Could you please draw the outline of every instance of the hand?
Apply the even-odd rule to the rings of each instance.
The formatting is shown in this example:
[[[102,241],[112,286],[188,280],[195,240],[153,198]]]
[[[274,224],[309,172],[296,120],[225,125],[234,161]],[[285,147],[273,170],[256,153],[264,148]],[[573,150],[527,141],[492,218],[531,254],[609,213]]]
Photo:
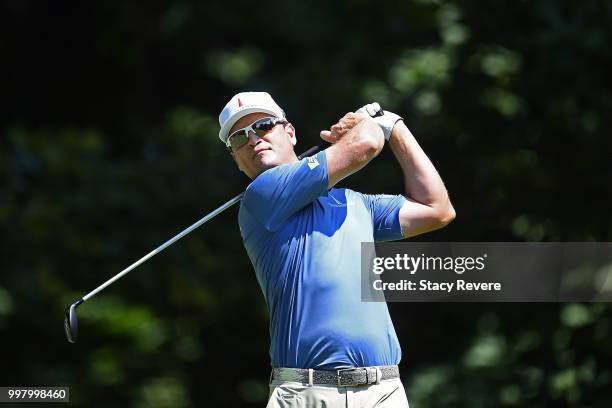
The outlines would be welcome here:
[[[394,113],[386,111],[383,111],[379,104],[377,102],[373,102],[364,106],[357,110],[357,112],[367,114],[380,126],[383,132],[386,141],[388,141],[392,133],[393,128],[398,121],[403,119],[398,115]]]
[[[363,120],[368,118],[367,114],[360,112],[349,112],[342,117],[337,123],[331,126],[330,130],[325,130],[320,132],[320,137],[324,140],[332,144],[337,142],[345,134]]]

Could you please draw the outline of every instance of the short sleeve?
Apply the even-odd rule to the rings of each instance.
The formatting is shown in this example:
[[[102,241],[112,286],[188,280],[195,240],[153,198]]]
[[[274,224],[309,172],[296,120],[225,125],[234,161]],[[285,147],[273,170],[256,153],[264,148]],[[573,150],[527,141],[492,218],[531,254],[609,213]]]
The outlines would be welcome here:
[[[396,240],[400,240],[404,238],[402,232],[401,225],[399,219],[399,211],[406,201],[405,197],[401,195],[389,195],[383,194],[375,195],[361,194],[364,203],[370,211],[374,228],[374,238],[375,242],[389,241]]]
[[[328,180],[327,163],[324,150],[315,155],[301,160],[297,162],[278,166],[261,173],[247,188],[243,197],[242,204],[255,219],[270,231],[274,231],[292,215],[321,196],[327,194],[328,186]]]

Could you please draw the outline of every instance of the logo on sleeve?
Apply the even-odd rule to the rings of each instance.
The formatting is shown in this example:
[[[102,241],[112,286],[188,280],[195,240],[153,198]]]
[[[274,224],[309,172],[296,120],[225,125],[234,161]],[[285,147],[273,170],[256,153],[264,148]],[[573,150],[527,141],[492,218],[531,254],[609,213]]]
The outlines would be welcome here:
[[[319,163],[316,157],[312,156],[307,158],[307,164],[308,166],[311,170],[319,166]]]

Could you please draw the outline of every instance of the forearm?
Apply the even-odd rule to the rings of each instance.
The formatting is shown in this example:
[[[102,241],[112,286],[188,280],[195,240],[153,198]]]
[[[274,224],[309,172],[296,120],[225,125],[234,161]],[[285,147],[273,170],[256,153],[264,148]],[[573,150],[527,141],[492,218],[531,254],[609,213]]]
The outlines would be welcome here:
[[[381,152],[384,144],[384,140],[381,129],[371,119],[367,118],[355,124],[347,120],[348,128],[342,128],[342,120],[339,125],[332,126],[332,131],[331,136],[325,137],[324,139],[333,143],[326,151],[329,177],[329,187],[333,186],[339,181],[362,168]],[[334,135],[343,135],[334,141]]]
[[[390,139],[388,143],[398,162],[402,170],[404,181],[405,191],[405,195],[409,198],[421,204],[425,205],[443,213],[454,213],[447,191],[442,180],[434,166],[402,120],[395,125]]]
[[[365,162],[364,164],[370,161],[380,153],[383,148],[385,142],[381,131],[378,125],[368,118],[362,120],[352,128],[340,139],[334,145],[337,149],[342,151],[344,155],[352,161],[359,162]]]

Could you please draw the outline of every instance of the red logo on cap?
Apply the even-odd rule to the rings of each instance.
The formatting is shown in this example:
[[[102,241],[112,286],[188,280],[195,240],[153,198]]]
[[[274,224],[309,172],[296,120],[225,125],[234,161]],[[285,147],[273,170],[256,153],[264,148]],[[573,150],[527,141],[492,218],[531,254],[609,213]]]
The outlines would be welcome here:
[[[244,106],[243,105],[243,104],[240,98],[237,98],[239,108],[240,107]]]

